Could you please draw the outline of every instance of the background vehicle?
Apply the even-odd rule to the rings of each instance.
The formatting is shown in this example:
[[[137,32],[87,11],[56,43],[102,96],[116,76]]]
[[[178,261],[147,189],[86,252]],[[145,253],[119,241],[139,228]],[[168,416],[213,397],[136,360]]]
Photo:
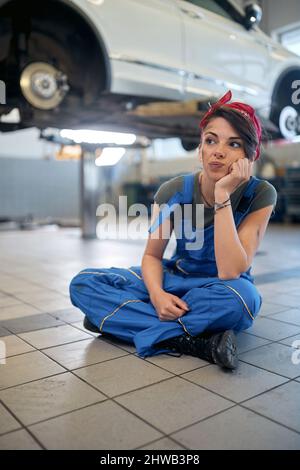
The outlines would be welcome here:
[[[9,125],[4,117],[0,123],[0,130],[13,130],[30,126],[44,127],[95,128],[136,132],[152,138],[161,137],[180,136],[186,149],[198,141],[198,124],[201,111],[207,107],[207,103],[217,98],[229,88],[233,91],[235,99],[248,102],[255,107],[264,121],[274,123],[270,127],[275,134],[284,136],[300,134],[297,116],[300,105],[291,101],[295,83],[300,77],[300,59],[269,38],[257,27],[260,17],[259,8],[254,4],[243,11],[230,0],[103,0],[0,0],[0,79],[6,83],[7,103],[0,107],[1,114],[7,114],[14,108],[19,108],[20,121]],[[186,106],[176,108],[168,106],[174,102],[192,103],[201,103],[193,112]],[[160,102],[156,112],[147,104]]]

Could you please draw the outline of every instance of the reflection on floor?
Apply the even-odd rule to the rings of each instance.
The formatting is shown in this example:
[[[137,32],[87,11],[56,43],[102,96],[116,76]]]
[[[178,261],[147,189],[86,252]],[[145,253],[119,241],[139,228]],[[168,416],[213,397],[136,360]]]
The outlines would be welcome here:
[[[300,449],[300,351],[295,348],[300,347],[300,266],[299,227],[271,225],[253,265],[258,287],[264,298],[262,310],[254,326],[238,336],[240,363],[237,372],[224,372],[218,367],[196,358],[186,356],[179,358],[164,355],[144,360],[137,357],[132,346],[104,339],[83,329],[81,312],[71,306],[68,296],[69,281],[79,270],[88,267],[132,266],[139,265],[145,241],[82,241],[77,230],[17,232],[2,232],[0,238],[0,449],[223,449]]]

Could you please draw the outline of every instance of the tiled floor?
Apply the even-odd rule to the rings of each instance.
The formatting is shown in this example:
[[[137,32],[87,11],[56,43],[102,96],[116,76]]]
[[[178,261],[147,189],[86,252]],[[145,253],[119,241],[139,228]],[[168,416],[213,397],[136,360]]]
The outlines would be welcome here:
[[[68,292],[69,281],[81,268],[92,267],[128,266],[139,264],[145,241],[82,241],[77,230],[38,230],[30,232],[1,232],[0,238],[0,449],[142,449],[146,450],[219,449],[300,449],[300,349],[300,293],[300,226],[269,225],[267,234],[253,265],[256,284],[263,296],[264,302],[259,316],[252,328],[238,335],[240,362],[237,372],[228,372],[197,358],[186,356],[179,358],[163,355],[144,360],[137,357],[132,346],[102,338],[85,330],[82,326],[82,314],[69,303]],[[170,245],[166,256],[173,251]],[[4,346],[6,350],[6,362],[4,358]]]

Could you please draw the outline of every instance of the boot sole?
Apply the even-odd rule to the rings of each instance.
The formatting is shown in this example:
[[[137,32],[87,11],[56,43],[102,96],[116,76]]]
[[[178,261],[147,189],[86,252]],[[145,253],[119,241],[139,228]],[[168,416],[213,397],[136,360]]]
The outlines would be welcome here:
[[[83,321],[83,325],[86,330],[87,328],[87,330],[95,333],[99,333],[100,332],[99,328],[98,328],[90,322],[86,316],[85,316]]]
[[[236,339],[233,330],[226,330],[223,334],[217,349],[218,360],[218,364],[223,367],[233,370],[237,368],[238,364],[238,357],[237,352]]]

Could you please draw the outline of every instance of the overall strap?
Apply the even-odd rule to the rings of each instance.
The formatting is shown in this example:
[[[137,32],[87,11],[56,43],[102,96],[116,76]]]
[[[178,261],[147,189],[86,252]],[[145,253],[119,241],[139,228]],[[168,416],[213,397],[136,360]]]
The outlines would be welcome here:
[[[185,175],[184,174],[183,189],[183,201],[181,201],[185,204],[192,203],[193,198],[194,186],[194,180],[195,176],[194,173],[189,174]]]
[[[148,230],[149,233],[153,233],[171,214],[176,208],[178,204],[184,204],[191,203],[193,198],[194,174],[190,174],[184,175],[183,186],[183,190],[175,193],[167,202],[159,213],[157,217],[152,225]]]
[[[247,211],[253,198],[255,194],[255,190],[258,185],[261,181],[262,180],[254,176],[252,176],[247,185],[243,195],[241,199],[237,209],[238,211],[243,213]]]

